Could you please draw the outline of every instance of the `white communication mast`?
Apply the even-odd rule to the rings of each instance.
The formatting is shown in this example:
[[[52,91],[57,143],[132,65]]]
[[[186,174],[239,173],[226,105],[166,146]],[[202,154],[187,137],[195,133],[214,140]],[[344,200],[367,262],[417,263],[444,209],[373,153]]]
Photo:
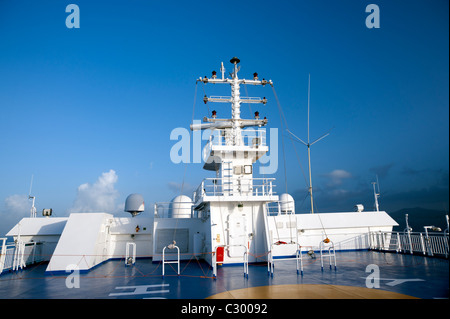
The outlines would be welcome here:
[[[380,196],[380,191],[379,187],[378,176],[376,176],[376,182],[372,182],[374,194],[375,206],[376,211],[379,212],[379,206],[378,199]],[[375,185],[377,185],[378,193],[376,190]]]
[[[32,204],[30,217],[33,218],[37,217],[36,216],[35,199],[35,196],[31,196],[32,186],[33,180],[33,176],[35,175],[32,175],[30,185],[30,187],[28,199],[32,199]]]
[[[240,103],[249,103],[256,104],[258,103],[267,104],[267,98],[258,98],[250,97],[244,98],[240,96],[240,84],[264,85],[268,84],[273,85],[272,81],[260,80],[258,80],[258,74],[254,73],[254,80],[239,79],[238,74],[240,67],[236,66],[240,61],[237,57],[233,57],[230,61],[234,66],[234,70],[231,74],[230,72],[231,78],[225,78],[225,69],[222,61],[221,68],[222,78],[217,78],[217,74],[216,71],[212,71],[212,76],[209,78],[205,77],[197,80],[204,83],[211,83],[218,84],[225,83],[231,85],[231,97],[223,96],[218,96],[204,97],[204,103],[211,102],[231,103],[232,115],[232,119],[220,119],[216,118],[216,113],[214,110],[211,118],[204,117],[203,121],[208,123],[190,125],[191,130],[220,129],[232,128],[232,135],[231,145],[238,146],[242,143],[241,134],[241,129],[245,127],[254,126],[263,126],[267,124],[267,119],[259,119],[255,113],[255,119],[241,119],[240,114]]]

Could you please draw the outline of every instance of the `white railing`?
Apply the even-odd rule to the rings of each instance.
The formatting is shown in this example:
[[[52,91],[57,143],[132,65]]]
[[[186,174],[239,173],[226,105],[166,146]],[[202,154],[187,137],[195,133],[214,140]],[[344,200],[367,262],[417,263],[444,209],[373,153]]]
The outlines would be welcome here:
[[[160,218],[194,218],[192,202],[156,202],[154,205],[154,209],[155,217]]]
[[[285,202],[278,201],[274,202],[271,202],[266,204],[267,211],[267,215],[270,216],[276,216],[289,214],[291,215],[295,215],[295,211],[293,205],[289,202]]]
[[[201,197],[208,196],[271,196],[275,195],[274,189],[276,185],[272,184],[275,178],[255,178],[249,179],[227,178],[207,178],[203,180],[194,193],[194,202],[197,202]]]
[[[32,242],[27,242],[19,241],[15,243],[7,243],[7,238],[0,238],[0,274],[6,270],[12,270],[14,271],[25,268],[27,265],[42,261],[42,255],[40,249],[42,243]]]
[[[258,148],[266,145],[266,129],[245,129],[240,131],[242,139],[240,146],[246,146],[252,148]],[[231,138],[232,130],[228,129],[215,129],[212,133],[209,138],[209,143],[208,141],[209,146],[216,145],[222,146],[231,145]]]
[[[431,233],[395,232],[371,232],[369,235],[369,239],[370,249],[378,250],[391,251],[414,254],[415,253],[431,256],[439,255],[448,258],[449,252],[449,234]]]
[[[0,238],[0,274],[5,270],[12,268],[12,263],[15,246],[14,244],[7,244],[7,238]]]

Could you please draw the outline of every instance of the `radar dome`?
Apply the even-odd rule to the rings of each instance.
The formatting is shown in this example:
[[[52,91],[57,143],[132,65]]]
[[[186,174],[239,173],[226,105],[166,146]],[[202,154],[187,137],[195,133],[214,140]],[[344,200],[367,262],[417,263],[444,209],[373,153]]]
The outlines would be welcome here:
[[[284,213],[291,213],[295,214],[295,202],[293,198],[290,194],[285,193],[280,195],[280,200],[281,212]]]
[[[169,217],[172,218],[190,218],[191,216],[191,210],[193,203],[190,197],[189,197],[185,195],[179,195],[172,200],[170,204],[169,211]]]
[[[138,215],[142,212],[144,211],[144,200],[141,194],[131,194],[126,198],[125,205],[125,211],[131,213],[132,217],[134,217]]]

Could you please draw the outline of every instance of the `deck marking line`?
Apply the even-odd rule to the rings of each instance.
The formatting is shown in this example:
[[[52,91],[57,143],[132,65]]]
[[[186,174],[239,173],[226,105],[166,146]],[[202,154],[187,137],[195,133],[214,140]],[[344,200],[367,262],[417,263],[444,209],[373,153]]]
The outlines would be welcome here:
[[[129,286],[122,286],[114,288],[116,289],[134,289],[134,291],[125,292],[117,293],[110,293],[109,296],[125,296],[143,294],[167,293],[170,291],[168,290],[152,290],[148,291],[149,288],[153,288],[166,287],[170,285],[168,284],[159,284],[155,285],[149,285]]]
[[[382,278],[378,278],[379,280],[392,281],[385,284],[389,286],[395,286],[406,282],[410,282],[425,281],[424,279],[414,278],[416,279],[398,279]],[[360,277],[363,278],[367,278],[365,277]]]

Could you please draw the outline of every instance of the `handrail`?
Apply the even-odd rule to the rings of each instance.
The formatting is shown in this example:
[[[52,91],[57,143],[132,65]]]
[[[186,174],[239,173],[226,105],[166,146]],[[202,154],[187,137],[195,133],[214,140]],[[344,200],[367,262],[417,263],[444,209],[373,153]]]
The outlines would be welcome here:
[[[0,238],[0,241],[2,241],[2,243],[0,251],[0,274],[2,273],[4,268],[5,268],[6,252],[6,244],[7,238]]]
[[[435,255],[444,256],[448,259],[449,253],[449,236],[445,233],[428,233],[428,236],[420,232],[412,233],[414,232],[371,232],[368,234],[370,242],[370,249],[386,251],[395,251],[399,253],[407,253],[412,254],[416,253],[432,257]]]
[[[328,240],[328,242],[325,242],[324,240],[319,243],[321,262],[321,269],[323,272],[323,258],[325,257],[329,257],[329,265],[331,270],[332,268],[332,258],[334,262],[334,266],[335,270],[337,269],[336,262],[336,257],[335,252],[334,245],[333,241]],[[326,254],[322,253],[324,252],[322,251],[326,249],[329,252]]]
[[[3,271],[4,271],[8,269],[12,269],[13,267],[14,258],[15,252],[17,247],[15,243],[7,243],[7,238],[0,238],[0,241],[2,241],[2,243],[0,247],[0,276]],[[34,253],[33,251],[33,255],[34,257]]]
[[[251,148],[258,148],[266,145],[266,129],[245,129],[241,130],[242,146],[247,146]],[[231,134],[231,130],[227,129],[215,129],[209,138],[209,141],[205,147],[209,148],[209,149],[213,146],[227,146],[227,137]],[[254,139],[258,139],[257,141]]]
[[[213,269],[213,278],[216,279],[217,275],[217,249],[220,247],[228,248],[233,247],[242,247],[246,250],[245,251],[243,255],[244,277],[248,278],[248,247],[244,245],[219,245],[215,247],[214,252],[212,257]],[[220,263],[225,263],[225,260]]]
[[[267,265],[268,267],[268,275],[273,277],[274,271],[274,264],[275,260],[279,261],[284,260],[296,260],[296,268],[297,274],[301,274],[303,277],[303,262],[301,249],[303,248],[296,242],[293,242],[289,243],[285,243],[289,245],[295,245],[299,247],[296,247],[295,258],[291,257],[283,258],[274,258],[273,251],[273,247],[281,245],[277,243],[273,243],[272,242],[270,251],[268,253]]]
[[[177,218],[194,218],[193,209],[193,202],[175,202],[154,202],[154,211],[155,217],[162,218],[170,218],[168,217]]]
[[[226,177],[222,178],[204,178],[194,193],[194,202],[197,202],[201,197],[208,196],[250,196],[254,197],[263,196],[273,196],[277,193],[273,189],[277,186],[274,184],[275,178],[256,178],[242,179],[234,177]]]
[[[295,217],[295,211],[294,209],[290,210],[283,210],[282,207],[284,204],[285,206],[287,202],[288,204],[291,202],[275,201],[276,202],[271,202],[267,203],[267,216],[271,216],[288,215],[294,215]]]
[[[15,271],[19,269],[19,268],[22,269],[26,267],[26,264],[24,259],[25,249],[25,242],[24,242],[20,240],[16,242],[16,248],[14,253],[13,262],[13,268],[12,266],[13,271]]]
[[[180,274],[180,251],[179,247],[175,245],[175,241],[174,243],[164,247],[163,250],[162,260],[163,264],[162,271],[162,275],[164,278],[165,272],[165,264],[176,263],[178,264],[178,268],[177,273],[178,277]],[[165,252],[166,248],[173,249],[177,249],[177,260],[175,261],[165,261]]]

